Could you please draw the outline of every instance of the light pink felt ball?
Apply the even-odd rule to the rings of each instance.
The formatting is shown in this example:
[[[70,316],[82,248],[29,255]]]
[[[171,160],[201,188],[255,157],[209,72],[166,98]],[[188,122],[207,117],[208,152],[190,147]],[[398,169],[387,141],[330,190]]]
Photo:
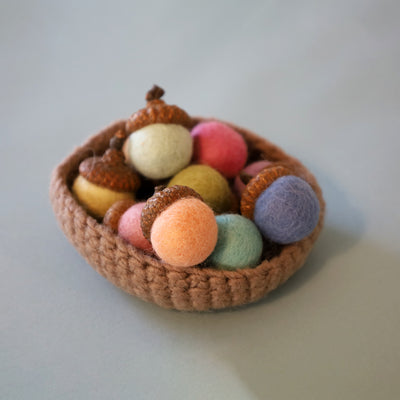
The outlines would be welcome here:
[[[271,162],[266,160],[262,160],[251,163],[243,169],[243,173],[244,172],[252,177],[256,176],[261,170],[265,168],[271,164]],[[238,174],[235,178],[234,185],[234,190],[238,197],[241,198],[242,193],[246,186],[241,180],[239,175]]]
[[[126,240],[134,246],[148,252],[153,252],[152,246],[150,243],[143,235],[140,222],[142,210],[146,202],[140,202],[130,207],[121,217],[119,221],[118,228],[118,233],[122,238]]]
[[[233,129],[227,125],[217,121],[203,122],[195,126],[191,132],[193,140],[193,160],[198,163],[208,165],[217,170],[223,175],[228,178],[235,177],[243,168],[247,159],[247,146],[245,141],[241,135]]]

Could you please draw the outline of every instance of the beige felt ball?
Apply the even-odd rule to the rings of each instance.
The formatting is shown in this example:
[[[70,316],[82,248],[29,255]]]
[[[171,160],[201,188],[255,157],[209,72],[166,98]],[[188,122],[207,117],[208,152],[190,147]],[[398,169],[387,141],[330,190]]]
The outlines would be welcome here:
[[[110,207],[116,202],[120,200],[130,199],[134,199],[134,193],[130,192],[119,192],[103,187],[97,185],[90,182],[82,176],[78,175],[73,184],[72,191],[79,200],[79,201],[94,217],[102,218]]]
[[[210,206],[216,213],[221,213],[230,211],[232,204],[232,194],[227,181],[218,171],[206,165],[191,165],[184,169],[172,178],[168,184],[168,186],[180,185],[189,187],[196,191],[203,198],[204,202]]]
[[[172,176],[189,164],[192,156],[192,139],[189,131],[183,125],[174,124],[154,123],[146,126],[134,132],[130,135],[124,148],[124,152],[127,156],[127,162],[133,166],[137,171],[146,177],[152,179],[164,179]]]

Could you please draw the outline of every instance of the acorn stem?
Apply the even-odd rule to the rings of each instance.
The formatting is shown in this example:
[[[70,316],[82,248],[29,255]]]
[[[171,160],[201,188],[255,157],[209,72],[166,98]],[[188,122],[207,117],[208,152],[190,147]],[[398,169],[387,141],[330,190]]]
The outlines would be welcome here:
[[[162,88],[156,85],[153,85],[152,89],[148,91],[145,98],[147,102],[154,100],[160,99],[163,96],[165,92]]]
[[[164,185],[160,184],[160,185],[155,186],[154,190],[154,194],[158,193],[164,190],[167,186],[168,185]]]
[[[110,148],[115,148],[113,149],[121,150],[126,137],[126,136],[122,129],[118,130],[110,140],[109,145]]]

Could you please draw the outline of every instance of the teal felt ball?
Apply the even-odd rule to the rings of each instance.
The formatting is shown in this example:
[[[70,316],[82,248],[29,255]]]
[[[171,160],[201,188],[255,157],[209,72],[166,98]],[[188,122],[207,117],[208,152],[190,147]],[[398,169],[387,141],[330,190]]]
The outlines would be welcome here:
[[[208,260],[211,265],[217,269],[232,270],[255,267],[259,262],[263,248],[263,243],[261,235],[254,223],[250,220],[238,214],[223,214],[216,217],[218,228],[218,238],[216,246],[213,252],[210,256]]]

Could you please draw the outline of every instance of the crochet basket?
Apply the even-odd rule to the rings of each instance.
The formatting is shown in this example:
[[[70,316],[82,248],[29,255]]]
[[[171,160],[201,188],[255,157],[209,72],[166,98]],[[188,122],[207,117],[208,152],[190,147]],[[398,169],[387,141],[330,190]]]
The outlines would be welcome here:
[[[129,244],[108,228],[89,216],[75,199],[70,190],[73,180],[77,175],[80,162],[93,154],[102,154],[108,147],[110,138],[120,129],[124,129],[125,119],[113,124],[87,140],[82,146],[78,148],[53,170],[50,187],[50,199],[59,224],[64,233],[77,250],[96,271],[116,286],[131,294],[165,308],[190,311],[202,311],[239,306],[257,301],[286,281],[290,277],[304,264],[323,226],[325,206],[321,190],[314,176],[296,159],[288,155],[274,144],[242,128],[226,123],[245,137],[249,150],[249,159],[266,158],[273,161],[282,161],[291,167],[295,174],[308,182],[315,191],[320,203],[320,212],[318,224],[312,233],[301,241],[284,246],[278,255],[269,260],[265,259],[255,268],[232,271],[220,270],[204,267],[179,268],[168,265]],[[203,118],[195,118],[195,122],[201,122]]]

